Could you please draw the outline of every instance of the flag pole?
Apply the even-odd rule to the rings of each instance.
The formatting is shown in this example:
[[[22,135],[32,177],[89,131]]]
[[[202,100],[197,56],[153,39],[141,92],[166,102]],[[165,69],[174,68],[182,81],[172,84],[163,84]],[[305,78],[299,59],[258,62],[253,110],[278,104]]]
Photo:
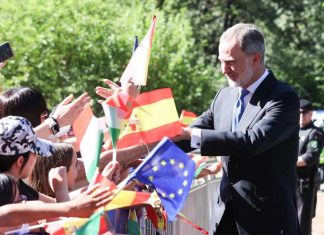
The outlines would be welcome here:
[[[136,50],[138,46],[138,36],[136,35],[134,39],[133,51],[133,55]],[[139,92],[141,88],[141,85],[138,85],[137,88]]]

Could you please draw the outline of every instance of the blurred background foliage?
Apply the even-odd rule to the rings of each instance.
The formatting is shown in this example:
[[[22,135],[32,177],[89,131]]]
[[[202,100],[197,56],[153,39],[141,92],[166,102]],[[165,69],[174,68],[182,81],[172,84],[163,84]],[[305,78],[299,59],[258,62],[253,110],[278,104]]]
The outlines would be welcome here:
[[[93,106],[100,115],[101,108],[95,101],[99,99],[94,92],[95,86],[103,85],[103,78],[118,81],[130,59],[135,35],[142,39],[149,27],[153,15],[157,15],[157,20],[148,75],[148,85],[142,91],[165,87],[172,88],[178,110],[185,109],[200,113],[207,108],[218,89],[226,85],[226,79],[221,75],[217,57],[218,39],[225,29],[238,22],[247,22],[256,24],[264,33],[267,45],[266,65],[273,70],[279,79],[292,85],[301,97],[313,100],[317,108],[324,108],[323,96],[324,92],[324,2],[320,0],[262,0],[258,1],[246,0],[175,0],[171,1],[155,0],[108,0],[0,0],[0,44],[9,40],[15,52],[15,58],[9,61],[1,71],[0,82],[2,90],[19,86],[30,86],[42,90],[51,108],[71,92],[76,96],[86,91],[93,97]]]

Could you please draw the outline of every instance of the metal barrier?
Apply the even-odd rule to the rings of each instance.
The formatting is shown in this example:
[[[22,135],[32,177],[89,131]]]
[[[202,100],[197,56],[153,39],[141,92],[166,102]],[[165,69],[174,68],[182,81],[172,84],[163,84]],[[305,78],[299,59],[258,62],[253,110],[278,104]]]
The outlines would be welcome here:
[[[183,214],[191,221],[196,224],[208,231],[210,226],[210,221],[212,220],[212,216],[213,208],[216,204],[216,200],[215,196],[216,190],[220,182],[220,178],[216,178],[215,176],[209,176],[204,178],[193,181],[191,190],[189,194],[185,204],[181,212]],[[143,235],[201,235],[201,233],[192,227],[192,226],[177,218],[173,223],[168,223],[166,231],[160,230],[156,230],[149,220],[143,220],[141,226]]]

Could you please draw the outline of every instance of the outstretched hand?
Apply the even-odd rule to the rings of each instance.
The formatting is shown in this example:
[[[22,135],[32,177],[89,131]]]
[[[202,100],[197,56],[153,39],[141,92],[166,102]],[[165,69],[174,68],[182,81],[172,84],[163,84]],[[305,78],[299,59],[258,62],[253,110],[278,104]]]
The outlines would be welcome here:
[[[182,132],[181,134],[176,136],[171,139],[175,142],[183,140],[190,140],[191,138],[191,128],[189,127],[185,127],[187,128],[182,128]]]
[[[131,79],[123,86],[121,87],[112,81],[107,79],[104,79],[104,83],[108,85],[109,87],[110,88],[106,88],[101,86],[96,87],[96,94],[105,99],[106,100],[107,99],[115,93],[122,92],[126,93],[131,97],[135,99],[138,96],[139,92],[138,88],[137,87],[131,80]],[[97,101],[102,104],[103,100],[102,100]]]
[[[60,127],[61,127],[72,124],[75,119],[77,119],[77,118],[84,109],[89,102],[90,98],[86,92],[77,98],[77,99],[73,100],[73,97],[74,98],[72,94],[65,98],[57,107],[53,115],[52,115],[59,123]]]
[[[219,172],[220,172],[222,168],[222,164],[221,162],[217,162],[215,163],[214,163],[208,167],[207,168],[203,168],[202,170],[197,177],[197,178],[201,178],[206,176],[209,175],[215,175]]]
[[[69,202],[71,206],[70,215],[71,216],[86,218],[88,217],[98,208],[105,205],[111,201],[115,195],[115,191],[111,190],[109,187],[101,188],[99,190],[100,184],[96,184],[90,189],[82,193],[77,197],[73,200]]]
[[[120,164],[116,161],[112,161],[107,164],[102,173],[102,175],[108,179],[108,180],[113,181],[116,185],[120,178]]]

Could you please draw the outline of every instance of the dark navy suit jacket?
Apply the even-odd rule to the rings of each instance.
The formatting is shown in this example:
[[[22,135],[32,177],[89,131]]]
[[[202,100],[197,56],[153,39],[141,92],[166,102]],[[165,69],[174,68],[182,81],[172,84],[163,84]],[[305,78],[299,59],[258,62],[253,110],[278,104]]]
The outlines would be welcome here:
[[[275,234],[281,234],[298,235],[299,231],[296,206],[296,165],[298,149],[299,115],[299,98],[291,87],[278,81],[271,72],[258,87],[247,105],[236,131],[231,131],[233,108],[238,98],[239,93],[237,87],[227,87],[219,91],[211,105],[194,123],[192,127],[201,128],[201,154],[207,156],[222,156],[223,169],[224,173],[217,194],[217,207],[215,219],[215,228],[216,230],[225,209],[226,202],[231,199],[235,220],[242,230],[240,234],[254,234],[258,235]],[[190,151],[188,140],[176,143],[185,150]]]

